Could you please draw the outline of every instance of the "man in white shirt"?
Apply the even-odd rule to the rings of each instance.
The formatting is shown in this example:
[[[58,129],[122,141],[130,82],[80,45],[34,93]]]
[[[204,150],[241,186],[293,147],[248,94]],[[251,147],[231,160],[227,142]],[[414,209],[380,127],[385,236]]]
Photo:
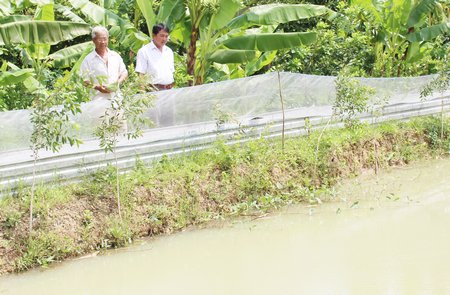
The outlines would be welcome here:
[[[173,75],[174,71],[174,55],[172,50],[168,47],[166,45],[169,35],[169,28],[163,24],[158,24],[152,27],[152,41],[140,49],[137,54],[136,71],[137,72],[143,75],[148,75],[150,79],[149,84],[155,88],[155,90],[160,90],[171,89],[174,85],[174,79]]]
[[[85,57],[81,65],[81,74],[84,79],[85,85],[91,87],[96,90],[93,94],[93,100],[104,99],[112,99],[118,89],[119,84],[127,78],[128,74],[124,63],[119,54],[109,49],[108,46],[109,33],[106,28],[101,26],[93,27],[92,34],[92,40],[95,45],[95,49]]]

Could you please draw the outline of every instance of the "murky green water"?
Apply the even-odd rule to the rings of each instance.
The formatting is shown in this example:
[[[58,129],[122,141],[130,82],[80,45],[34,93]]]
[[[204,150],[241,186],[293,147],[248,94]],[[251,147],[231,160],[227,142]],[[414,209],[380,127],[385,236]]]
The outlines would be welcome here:
[[[300,206],[288,208],[279,213],[251,221],[236,221],[217,228],[194,230],[152,240],[147,240],[141,245],[117,251],[111,251],[108,255],[82,259],[60,264],[46,270],[40,270],[0,278],[0,294],[359,294],[450,294],[450,159],[417,164],[410,167],[396,169],[378,176],[364,176],[347,183],[336,191],[336,202],[315,207]]]

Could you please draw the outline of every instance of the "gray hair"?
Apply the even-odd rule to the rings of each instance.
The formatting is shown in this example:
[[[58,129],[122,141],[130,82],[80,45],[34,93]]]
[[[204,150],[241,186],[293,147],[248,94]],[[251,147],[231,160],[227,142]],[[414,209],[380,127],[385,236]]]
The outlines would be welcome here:
[[[97,26],[92,29],[92,39],[94,39],[96,37],[97,33],[103,32],[104,33],[109,37],[109,33],[107,29],[105,27],[101,26]]]

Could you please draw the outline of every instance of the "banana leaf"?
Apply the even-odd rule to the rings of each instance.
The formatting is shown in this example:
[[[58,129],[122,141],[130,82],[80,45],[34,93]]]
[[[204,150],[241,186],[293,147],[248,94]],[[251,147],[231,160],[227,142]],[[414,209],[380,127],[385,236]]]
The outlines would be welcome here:
[[[83,53],[88,48],[92,51],[94,47],[93,43],[91,41],[71,46],[60,50],[48,55],[48,59],[52,61],[52,66],[59,68],[64,68],[72,66],[76,62],[78,61],[80,57]]]
[[[217,12],[213,15],[213,18],[211,23],[212,29],[219,29],[226,26],[233,18],[242,6],[241,2],[234,0],[219,0],[219,8]]]
[[[259,58],[252,61],[245,67],[245,76],[249,76],[260,70],[260,69],[269,64],[274,60],[277,54],[277,50],[273,51],[264,52]]]
[[[231,49],[250,50],[269,51],[287,48],[297,47],[296,46],[312,44],[316,39],[316,32],[299,32],[297,33],[281,33],[261,34],[247,35],[235,37],[225,40],[221,43],[226,47]]]
[[[422,17],[432,11],[436,5],[436,0],[422,0],[412,9],[409,15],[407,23],[407,27],[413,27],[418,23],[419,23]]]
[[[333,15],[336,13],[323,6],[308,4],[270,4],[266,5],[261,5],[250,8],[249,11],[235,18],[228,23],[228,27],[232,28],[243,28],[255,25],[269,25],[285,23],[292,21],[325,15]]]
[[[161,2],[158,14],[156,18],[156,22],[160,22],[164,23],[172,29],[176,23],[180,21],[185,14],[185,10],[186,10],[184,5],[183,0],[163,0]]]
[[[424,28],[416,32],[408,34],[407,36],[407,40],[411,42],[431,41],[435,38],[440,35],[448,34],[450,29],[450,22],[446,22],[448,23],[443,23]]]
[[[71,21],[81,23],[85,23],[85,21],[71,10],[69,7],[63,5],[57,4],[55,4],[55,7],[56,11],[63,15],[66,18]]]
[[[32,16],[28,15],[12,15],[8,16],[0,17],[0,24],[12,23],[22,21],[32,20]]]
[[[87,0],[68,0],[72,6],[76,9],[80,9],[82,13],[88,17],[96,24],[101,24],[105,26],[109,26],[108,25],[124,27],[130,23],[128,21],[120,17],[109,10],[102,7],[91,2]]]
[[[0,15],[6,16],[12,13],[13,10],[11,6],[11,2],[9,1],[0,1]]]
[[[0,86],[5,86],[13,84],[17,84],[22,82],[26,80],[27,78],[32,77],[34,73],[34,69],[19,69],[21,70],[12,71],[0,72]]]
[[[152,26],[155,24],[156,20],[156,16],[153,10],[153,0],[136,0],[136,2],[146,21],[147,27],[150,35],[152,31]]]
[[[63,21],[20,21],[22,22],[9,23],[0,25],[0,45],[25,44],[46,44],[53,45],[66,40],[70,40],[76,37],[90,33],[90,25],[83,23],[78,23]]]
[[[222,49],[218,49],[211,54],[208,59],[209,61],[218,63],[222,64],[233,63],[246,63],[255,59],[256,53],[254,50],[244,50]]]

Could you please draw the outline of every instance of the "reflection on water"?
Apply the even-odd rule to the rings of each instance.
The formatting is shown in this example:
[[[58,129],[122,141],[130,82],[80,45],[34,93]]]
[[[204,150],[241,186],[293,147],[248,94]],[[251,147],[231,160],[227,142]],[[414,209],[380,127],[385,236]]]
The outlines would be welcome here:
[[[337,201],[316,208],[302,206],[290,207],[279,213],[253,221],[235,221],[218,228],[195,230],[146,241],[142,245],[130,247],[124,250],[108,252],[105,256],[82,259],[61,264],[46,270],[38,270],[19,275],[0,277],[0,294],[397,294],[450,294],[450,172],[450,159],[392,170],[379,176],[365,176],[351,181],[337,189]]]

